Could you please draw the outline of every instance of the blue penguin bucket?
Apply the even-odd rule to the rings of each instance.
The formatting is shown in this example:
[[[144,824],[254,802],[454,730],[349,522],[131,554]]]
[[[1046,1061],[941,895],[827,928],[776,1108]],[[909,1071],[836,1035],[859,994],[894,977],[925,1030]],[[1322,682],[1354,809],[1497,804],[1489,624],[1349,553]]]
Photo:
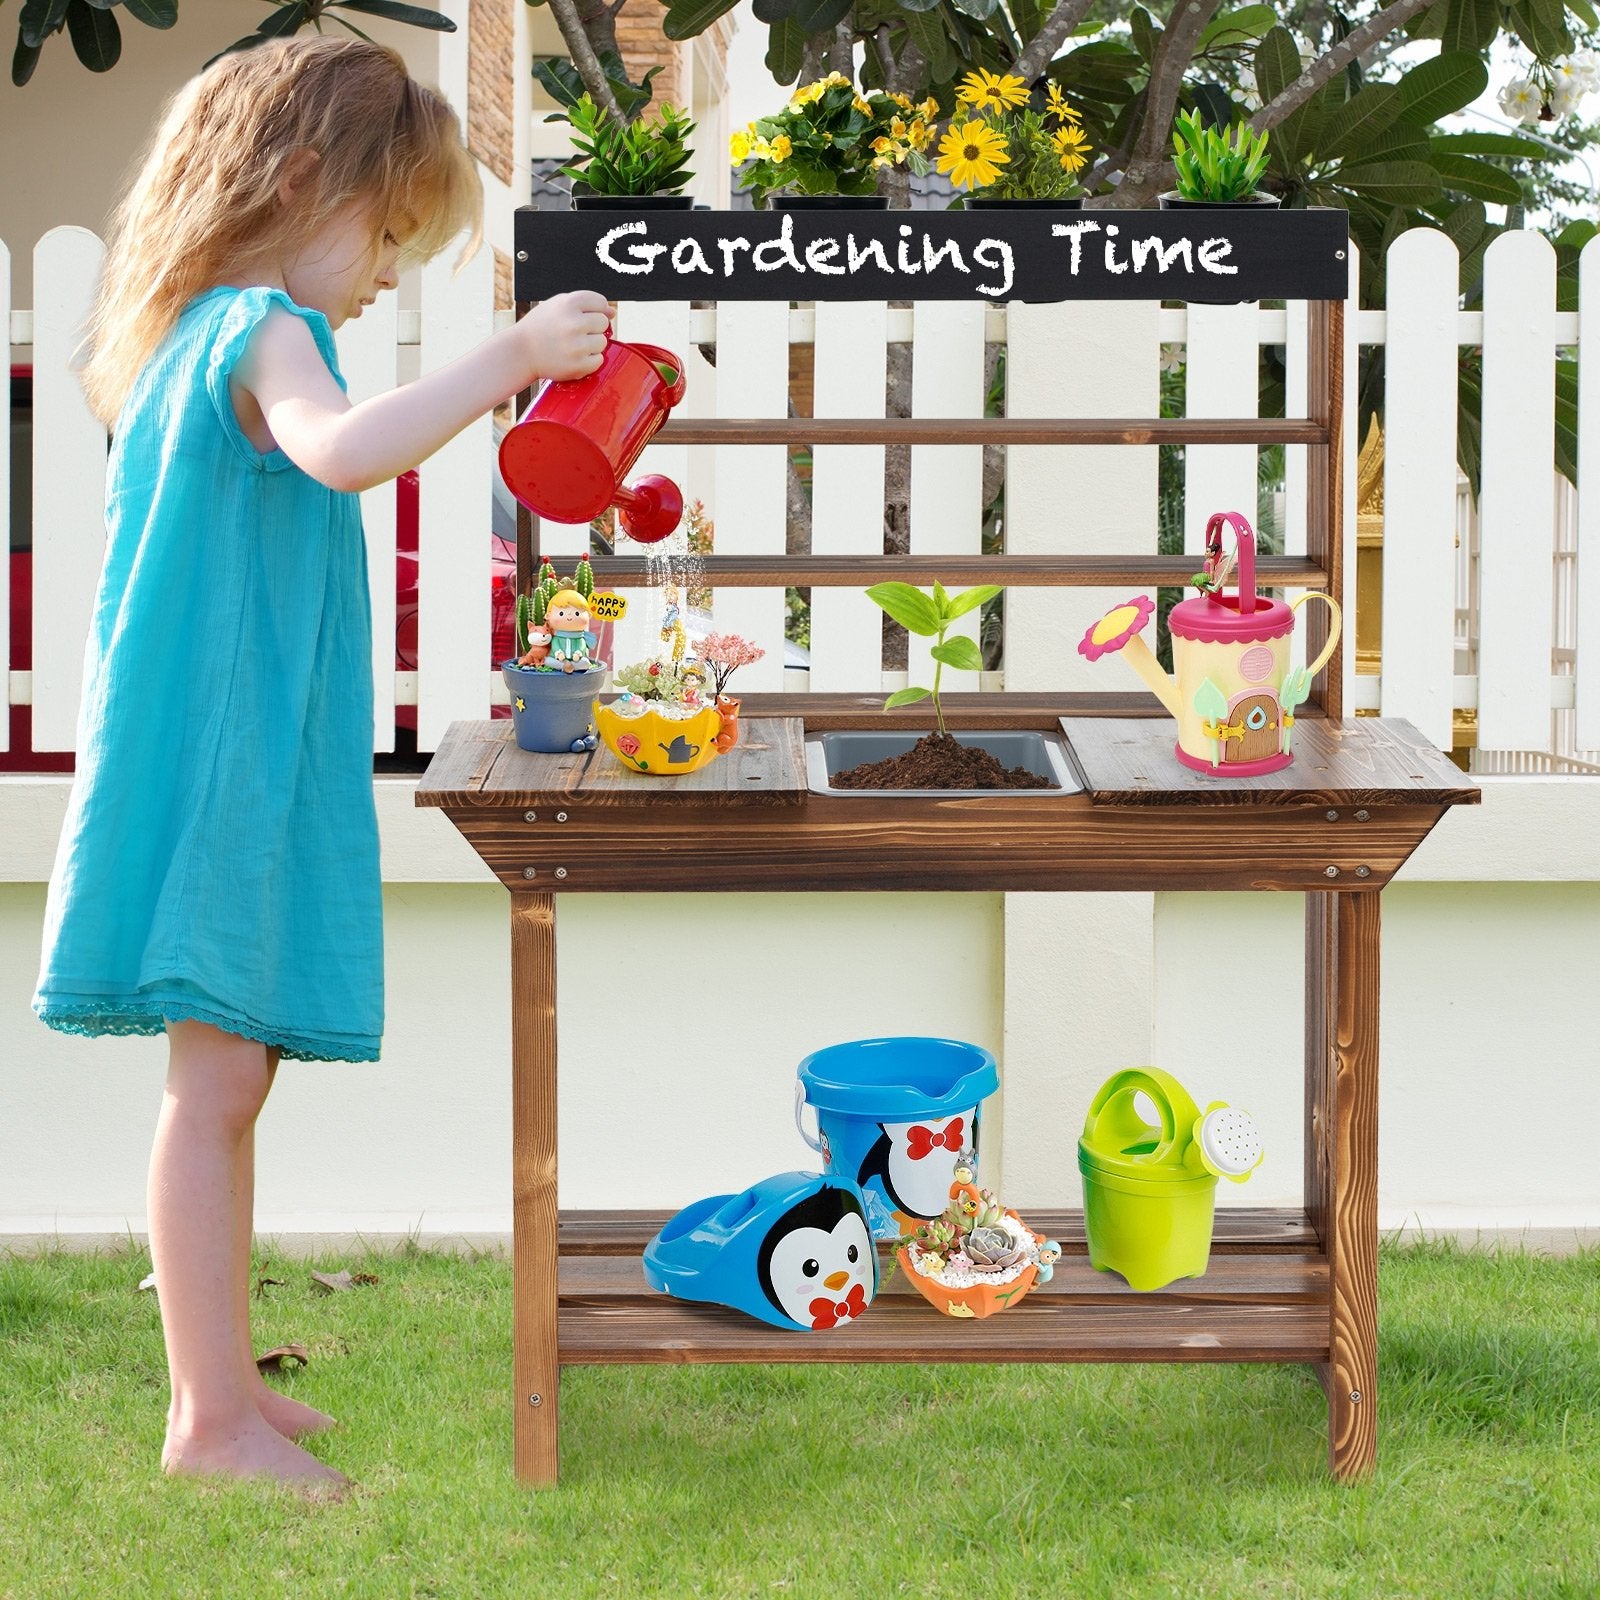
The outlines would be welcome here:
[[[784,1330],[827,1331],[855,1321],[872,1301],[877,1287],[877,1254],[869,1235],[862,1197],[855,1185],[812,1172],[795,1171],[769,1177],[738,1194],[713,1196],[694,1202],[675,1215],[644,1248],[643,1274],[651,1287],[679,1299],[725,1305]]]
[[[521,749],[541,753],[557,753],[596,748],[597,738],[590,713],[595,694],[605,679],[601,667],[568,673],[520,668],[513,662],[505,662],[501,670],[511,701],[516,741]]]
[[[829,1173],[858,1185],[864,1194],[874,1237],[892,1239],[943,1213],[948,1205],[956,1158],[963,1148],[978,1149],[979,1105],[999,1087],[994,1055],[974,1044],[936,1037],[901,1036],[851,1041],[814,1052],[801,1062],[795,1092],[795,1119],[803,1139],[822,1155]],[[808,1104],[816,1115],[816,1134],[808,1131],[803,1113]]]

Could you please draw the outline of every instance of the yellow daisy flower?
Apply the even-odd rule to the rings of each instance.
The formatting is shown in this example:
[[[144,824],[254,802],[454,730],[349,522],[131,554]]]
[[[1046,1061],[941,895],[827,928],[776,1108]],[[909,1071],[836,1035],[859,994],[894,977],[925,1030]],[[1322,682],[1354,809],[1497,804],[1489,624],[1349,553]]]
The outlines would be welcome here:
[[[1080,114],[1063,95],[1058,84],[1052,81],[1047,84],[1047,111],[1059,119],[1075,123],[1081,123]]]
[[[964,124],[951,123],[940,142],[937,171],[950,176],[956,187],[969,188],[986,187],[996,180],[999,166],[1009,162],[1009,156],[1002,136],[981,120],[974,119]]]
[[[1027,104],[1028,94],[1024,80],[1020,76],[995,74],[983,69],[977,69],[964,77],[957,91],[957,98],[976,109],[1002,109]]]
[[[1069,123],[1056,131],[1051,137],[1063,170],[1076,174],[1085,166],[1091,147],[1081,127],[1075,124]]]

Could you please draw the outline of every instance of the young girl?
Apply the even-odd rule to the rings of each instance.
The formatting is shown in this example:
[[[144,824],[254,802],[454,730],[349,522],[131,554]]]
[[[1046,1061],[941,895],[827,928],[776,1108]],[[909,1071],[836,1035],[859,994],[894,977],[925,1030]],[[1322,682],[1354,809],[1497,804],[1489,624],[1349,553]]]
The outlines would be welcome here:
[[[417,384],[351,406],[338,370],[332,331],[395,284],[402,257],[428,258],[480,219],[481,192],[453,113],[387,50],[361,41],[309,38],[229,55],[181,90],[115,220],[84,379],[93,406],[111,428],[106,553],[88,644],[75,785],[50,888],[36,1010],[45,1023],[72,1034],[167,1034],[170,1060],[149,1175],[148,1225],[172,1385],[163,1463],[168,1472],[272,1476],[328,1492],[346,1481],[293,1442],[333,1420],[265,1386],[251,1358],[247,1290],[253,1207],[253,1129],[280,1060],[376,1060],[382,1031],[380,872],[371,772],[370,614],[357,492],[396,476],[537,377],[578,378],[600,364],[609,306],[596,294],[560,296]]]

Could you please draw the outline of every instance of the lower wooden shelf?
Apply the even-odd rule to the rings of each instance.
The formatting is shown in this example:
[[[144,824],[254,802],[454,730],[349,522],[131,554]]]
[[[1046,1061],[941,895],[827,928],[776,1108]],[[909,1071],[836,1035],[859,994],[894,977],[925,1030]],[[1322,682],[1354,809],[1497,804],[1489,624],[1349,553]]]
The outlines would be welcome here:
[[[785,1332],[723,1308],[675,1301],[648,1288],[638,1256],[667,1213],[565,1213],[561,1218],[558,1338],[562,1365],[654,1363],[915,1363],[1192,1361],[1324,1363],[1330,1359],[1329,1267],[1302,1210],[1253,1210],[1218,1212],[1210,1268],[1203,1278],[1141,1295],[1114,1275],[1093,1271],[1086,1258],[1081,1212],[1031,1213],[1029,1223],[1061,1241],[1065,1252],[1052,1280],[997,1317],[976,1321],[942,1317],[897,1272],[861,1323],[816,1336]]]

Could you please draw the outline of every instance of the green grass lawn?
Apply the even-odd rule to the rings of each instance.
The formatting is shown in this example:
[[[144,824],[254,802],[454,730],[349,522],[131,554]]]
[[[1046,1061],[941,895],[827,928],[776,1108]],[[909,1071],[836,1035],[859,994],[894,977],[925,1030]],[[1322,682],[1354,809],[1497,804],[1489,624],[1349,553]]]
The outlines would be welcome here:
[[[312,1446],[361,1485],[346,1504],[314,1507],[281,1490],[164,1481],[157,1470],[167,1392],[156,1302],[134,1288],[149,1267],[144,1253],[0,1260],[0,1596],[516,1596],[945,1596],[1143,1597],[1472,1596],[1600,1597],[1600,1254],[1556,1260],[1386,1247],[1381,1259],[1379,1469],[1370,1484],[1341,1488],[1327,1478],[1323,1398],[1310,1369],[1262,1367],[580,1368],[564,1375],[562,1486],[532,1493],[513,1484],[508,1433],[510,1263],[417,1253],[312,1263],[375,1272],[379,1285],[328,1297],[310,1292],[307,1263],[264,1255],[260,1268],[289,1282],[257,1303],[256,1347],[294,1339],[310,1347],[311,1367],[278,1382],[346,1424]]]

